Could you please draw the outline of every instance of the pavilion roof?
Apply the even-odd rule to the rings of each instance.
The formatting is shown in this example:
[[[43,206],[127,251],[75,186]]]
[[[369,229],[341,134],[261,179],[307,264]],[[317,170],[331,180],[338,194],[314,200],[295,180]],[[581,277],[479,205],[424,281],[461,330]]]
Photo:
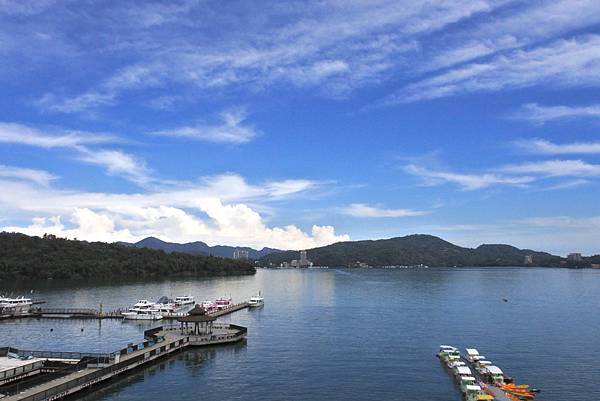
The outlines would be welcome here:
[[[207,314],[205,309],[200,305],[196,304],[194,308],[190,311],[187,316],[184,316],[177,319],[180,322],[190,322],[195,323],[204,322],[208,322],[216,320],[216,317]]]

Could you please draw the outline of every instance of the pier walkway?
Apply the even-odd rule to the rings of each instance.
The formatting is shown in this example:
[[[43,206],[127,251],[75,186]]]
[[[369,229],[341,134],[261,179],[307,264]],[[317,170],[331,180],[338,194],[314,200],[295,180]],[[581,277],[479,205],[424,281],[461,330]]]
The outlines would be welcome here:
[[[209,333],[193,334],[176,326],[166,327],[161,326],[144,332],[146,341],[136,345],[132,345],[113,353],[109,354],[109,358],[90,358],[82,359],[77,365],[78,370],[57,378],[20,391],[13,385],[10,391],[0,390],[0,400],[5,401],[51,401],[61,399],[67,396],[151,362],[189,347],[214,345],[238,342],[246,338],[247,331],[245,327],[229,324],[213,324]]]
[[[17,316],[4,317],[7,318],[21,318],[26,317],[49,318],[62,318],[85,319],[123,319],[122,313],[127,309],[119,309],[112,311],[104,311],[96,309],[86,308],[34,308],[30,313]],[[248,302],[242,302],[224,309],[208,312],[209,315],[216,317],[223,316],[248,307]],[[174,320],[187,315],[187,312],[177,312],[173,313],[162,313],[163,320]]]

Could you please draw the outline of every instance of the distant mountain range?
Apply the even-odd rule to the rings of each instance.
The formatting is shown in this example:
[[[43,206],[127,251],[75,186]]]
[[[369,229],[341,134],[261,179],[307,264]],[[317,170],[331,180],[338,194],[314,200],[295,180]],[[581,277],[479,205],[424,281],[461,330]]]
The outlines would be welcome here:
[[[210,246],[203,242],[199,241],[187,243],[175,243],[163,241],[154,237],[148,237],[136,243],[120,243],[124,245],[133,246],[137,248],[146,248],[158,250],[162,250],[168,253],[177,252],[193,254],[208,255],[223,257],[232,258],[236,249],[247,251],[250,259],[259,259],[274,252],[281,252],[281,250],[264,247],[260,250],[256,250],[248,247],[237,247],[217,245],[218,246]]]
[[[388,239],[345,242],[341,242],[326,246],[307,250],[307,258],[317,266],[357,266],[361,263],[373,266],[408,266],[421,264],[431,266],[560,266],[570,264],[564,258],[544,252],[540,252],[527,249],[519,249],[510,245],[494,244],[485,244],[473,249],[458,246],[435,236],[418,234]],[[261,266],[278,266],[284,262],[288,262],[294,259],[299,259],[299,251],[286,251],[266,255],[260,259]],[[595,257],[583,259],[582,265],[593,263]],[[526,260],[526,256],[530,257],[530,264]]]

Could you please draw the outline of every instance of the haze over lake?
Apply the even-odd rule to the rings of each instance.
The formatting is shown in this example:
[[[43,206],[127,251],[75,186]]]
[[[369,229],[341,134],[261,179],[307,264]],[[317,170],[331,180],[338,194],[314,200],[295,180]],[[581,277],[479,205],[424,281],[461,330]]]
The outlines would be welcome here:
[[[243,400],[397,400],[459,401],[461,395],[452,378],[435,356],[438,346],[445,343],[462,347],[473,346],[516,380],[542,389],[539,399],[546,401],[586,401],[600,399],[598,354],[600,333],[600,270],[489,268],[397,269],[259,270],[255,276],[140,283],[109,284],[99,282],[76,285],[57,281],[31,284],[0,290],[29,291],[33,286],[35,297],[46,300],[48,307],[98,307],[101,302],[105,310],[126,307],[143,298],[155,300],[162,295],[176,296],[191,293],[199,301],[230,295],[237,301],[245,300],[261,290],[266,299],[265,307],[258,310],[244,310],[220,319],[249,327],[248,342],[231,346],[187,351],[114,381],[92,394],[83,394],[74,398],[93,401],[162,399]],[[23,319],[1,322],[0,344],[26,349],[85,351],[115,351],[130,342],[142,341],[144,329],[160,324],[104,320]]]

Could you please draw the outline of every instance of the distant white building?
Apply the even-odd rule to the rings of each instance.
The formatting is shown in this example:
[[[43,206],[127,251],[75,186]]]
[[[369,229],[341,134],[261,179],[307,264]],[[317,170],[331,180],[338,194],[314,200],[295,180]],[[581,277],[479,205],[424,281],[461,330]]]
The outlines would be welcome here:
[[[567,260],[571,262],[580,262],[582,261],[582,257],[581,253],[572,253],[567,256]]]
[[[309,267],[310,263],[310,262],[307,258],[307,251],[305,250],[301,250],[300,253],[299,267]]]
[[[235,249],[233,255],[233,259],[249,259],[249,251],[247,250],[239,249]]]
[[[525,265],[529,265],[533,264],[533,256],[531,255],[526,255],[524,258],[524,263]]]

